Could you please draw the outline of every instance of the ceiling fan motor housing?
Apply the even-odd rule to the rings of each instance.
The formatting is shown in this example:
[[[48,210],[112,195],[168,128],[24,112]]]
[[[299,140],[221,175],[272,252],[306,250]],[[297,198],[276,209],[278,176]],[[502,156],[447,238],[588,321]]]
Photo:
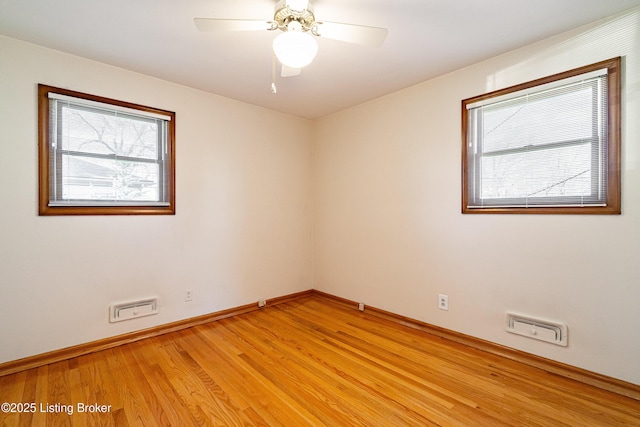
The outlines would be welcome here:
[[[273,21],[277,24],[277,28],[283,31],[288,32],[289,24],[294,21],[300,24],[302,31],[312,31],[315,23],[315,18],[312,5],[308,3],[305,9],[300,11],[292,9],[287,3],[287,0],[280,0],[276,5]]]

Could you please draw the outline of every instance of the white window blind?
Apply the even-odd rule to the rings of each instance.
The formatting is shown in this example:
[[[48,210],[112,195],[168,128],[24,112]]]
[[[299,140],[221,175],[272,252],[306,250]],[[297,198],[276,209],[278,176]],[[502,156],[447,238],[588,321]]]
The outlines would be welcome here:
[[[49,93],[49,169],[50,173],[49,190],[49,206],[169,206],[169,153],[167,143],[167,124],[171,117],[147,111],[53,93]]]
[[[467,105],[467,208],[555,206],[602,206],[606,203],[607,177],[607,68],[496,97],[487,99]]]

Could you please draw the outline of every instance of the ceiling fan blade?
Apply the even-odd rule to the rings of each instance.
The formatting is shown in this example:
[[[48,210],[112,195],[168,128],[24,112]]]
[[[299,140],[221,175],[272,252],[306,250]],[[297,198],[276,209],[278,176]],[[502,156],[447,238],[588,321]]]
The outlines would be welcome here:
[[[267,30],[271,28],[271,25],[269,21],[261,20],[226,19],[202,18],[195,18],[194,22],[198,30],[204,32],[233,31],[250,31]]]
[[[293,68],[282,65],[281,72],[281,77],[290,77],[297,76],[301,74],[301,69],[299,68]]]
[[[383,43],[389,31],[385,28],[356,25],[332,22],[322,21],[317,23],[317,34],[322,37],[362,45],[374,47],[380,47]]]

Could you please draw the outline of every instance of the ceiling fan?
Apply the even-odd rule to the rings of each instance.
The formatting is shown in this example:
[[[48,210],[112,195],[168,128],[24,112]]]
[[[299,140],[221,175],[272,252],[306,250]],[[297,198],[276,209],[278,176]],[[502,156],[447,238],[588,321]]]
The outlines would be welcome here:
[[[385,28],[348,24],[316,20],[313,7],[308,0],[281,0],[276,4],[273,19],[268,21],[262,20],[226,19],[206,18],[195,18],[194,21],[197,29],[204,32],[278,30],[282,32],[275,39],[273,43],[274,53],[282,65],[281,77],[288,77],[300,74],[300,70],[311,63],[317,54],[318,48],[316,37],[320,37],[367,46],[378,47],[382,45],[389,30]],[[275,94],[275,84],[272,84],[272,90]]]

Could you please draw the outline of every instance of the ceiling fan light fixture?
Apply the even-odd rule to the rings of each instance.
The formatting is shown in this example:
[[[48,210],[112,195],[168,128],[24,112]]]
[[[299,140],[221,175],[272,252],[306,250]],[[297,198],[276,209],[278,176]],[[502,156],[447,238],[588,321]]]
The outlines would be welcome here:
[[[286,31],[276,37],[273,43],[273,49],[276,56],[281,63],[287,67],[292,68],[302,68],[310,64],[316,56],[318,49],[318,44],[314,37],[306,32],[298,31]]]

